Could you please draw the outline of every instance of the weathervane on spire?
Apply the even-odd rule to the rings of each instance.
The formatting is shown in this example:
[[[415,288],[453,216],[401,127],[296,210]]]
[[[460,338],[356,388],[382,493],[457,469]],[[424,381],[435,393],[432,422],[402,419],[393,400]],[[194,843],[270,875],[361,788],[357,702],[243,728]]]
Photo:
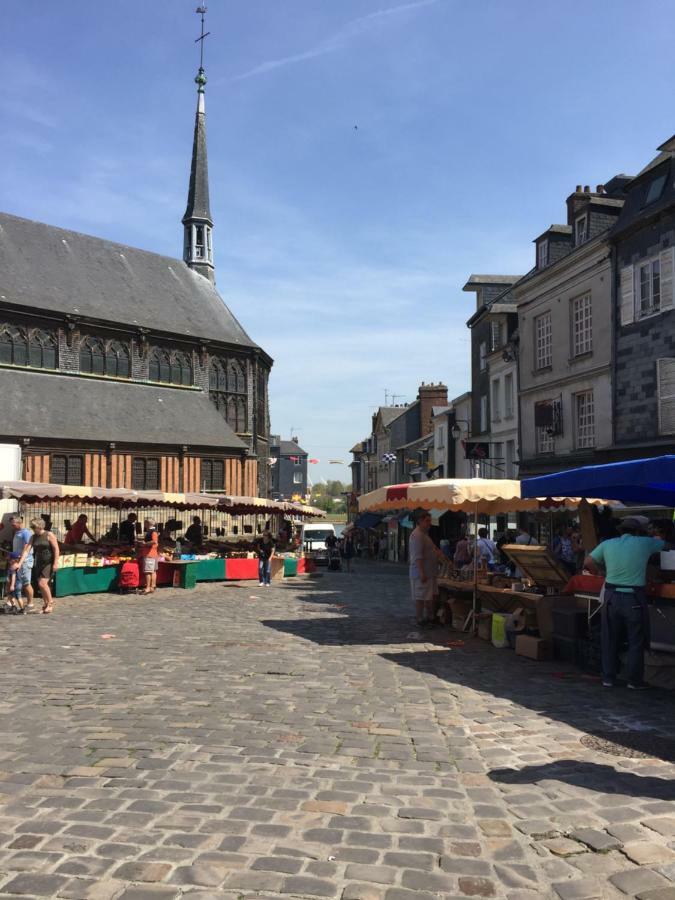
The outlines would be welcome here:
[[[198,74],[194,80],[198,85],[198,89],[199,93],[203,93],[206,82],[207,81],[203,66],[204,58],[204,39],[211,34],[204,31],[205,23],[205,16],[207,9],[206,5],[201,5],[196,8],[196,13],[200,15],[201,19],[201,35],[195,41],[195,43],[199,42],[200,46],[200,65]]]

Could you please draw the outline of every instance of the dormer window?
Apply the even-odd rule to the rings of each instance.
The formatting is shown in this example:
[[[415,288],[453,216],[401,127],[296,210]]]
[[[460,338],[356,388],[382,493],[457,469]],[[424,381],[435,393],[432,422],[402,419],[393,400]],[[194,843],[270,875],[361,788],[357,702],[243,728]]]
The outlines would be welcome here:
[[[541,269],[548,265],[549,257],[549,249],[548,240],[541,240],[537,246],[537,267]]]
[[[577,247],[588,239],[588,215],[583,215],[576,220],[575,225],[575,243]]]
[[[666,174],[662,174],[652,180],[647,190],[644,206],[647,206],[657,201],[661,196],[666,180]]]

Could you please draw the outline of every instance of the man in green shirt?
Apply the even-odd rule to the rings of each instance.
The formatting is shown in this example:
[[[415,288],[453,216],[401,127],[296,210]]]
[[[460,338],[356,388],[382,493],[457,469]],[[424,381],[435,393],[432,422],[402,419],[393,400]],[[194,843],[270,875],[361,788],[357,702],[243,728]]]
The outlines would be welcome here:
[[[628,517],[623,519],[619,527],[620,537],[605,541],[598,545],[584,561],[585,568],[594,574],[600,574],[600,565],[605,568],[604,602],[601,613],[603,687],[614,687],[619,661],[619,653],[625,636],[628,642],[628,688],[634,690],[644,689],[644,651],[648,646],[649,622],[645,591],[647,565],[650,557],[665,547],[665,541],[649,537],[642,532],[648,520],[643,517]]]

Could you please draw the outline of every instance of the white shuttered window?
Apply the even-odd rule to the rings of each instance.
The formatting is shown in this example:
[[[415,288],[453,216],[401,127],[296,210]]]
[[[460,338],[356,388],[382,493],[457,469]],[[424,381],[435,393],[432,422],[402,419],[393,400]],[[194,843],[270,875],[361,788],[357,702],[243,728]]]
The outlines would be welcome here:
[[[535,359],[536,369],[542,369],[552,366],[552,330],[551,313],[547,312],[535,318]]]
[[[640,318],[654,315],[673,308],[675,304],[674,288],[675,248],[670,247],[664,250],[654,257],[642,260],[634,266],[627,266],[621,269],[619,286],[620,320],[622,326],[628,325]]]
[[[575,357],[588,353],[592,351],[592,303],[590,293],[573,300],[572,307],[573,354]]]
[[[675,358],[662,358],[657,360],[658,419],[659,425],[659,435],[675,434]]]
[[[575,407],[576,445],[578,449],[586,449],[595,447],[595,430],[594,399],[592,390],[577,393],[574,398]]]

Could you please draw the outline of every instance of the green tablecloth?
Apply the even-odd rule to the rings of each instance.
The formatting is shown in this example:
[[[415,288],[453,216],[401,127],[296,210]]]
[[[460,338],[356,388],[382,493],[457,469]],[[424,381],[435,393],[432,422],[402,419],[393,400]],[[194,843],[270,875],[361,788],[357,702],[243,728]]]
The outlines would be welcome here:
[[[60,569],[55,573],[55,585],[54,596],[59,597],[70,595],[110,591],[116,585],[119,566],[110,566],[79,568],[71,567]]]
[[[215,559],[201,560],[196,562],[196,581],[221,581],[225,580],[225,558],[217,558]]]

